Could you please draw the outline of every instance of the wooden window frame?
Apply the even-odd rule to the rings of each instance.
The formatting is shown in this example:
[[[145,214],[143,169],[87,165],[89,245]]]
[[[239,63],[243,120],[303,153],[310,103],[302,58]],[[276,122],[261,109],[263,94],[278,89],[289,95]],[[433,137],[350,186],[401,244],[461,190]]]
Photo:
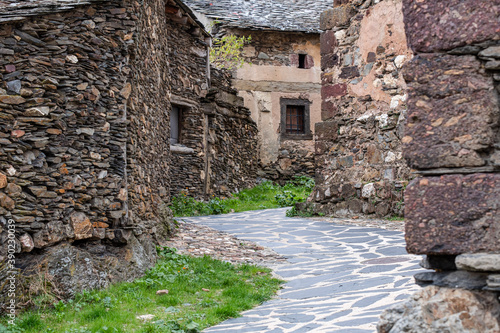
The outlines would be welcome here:
[[[311,102],[307,100],[302,99],[298,99],[280,98],[281,113],[281,117],[280,128],[281,139],[288,140],[312,140],[313,136],[311,132],[310,123],[310,106]],[[286,133],[286,122],[287,106],[299,106],[303,107],[304,111],[304,133]]]

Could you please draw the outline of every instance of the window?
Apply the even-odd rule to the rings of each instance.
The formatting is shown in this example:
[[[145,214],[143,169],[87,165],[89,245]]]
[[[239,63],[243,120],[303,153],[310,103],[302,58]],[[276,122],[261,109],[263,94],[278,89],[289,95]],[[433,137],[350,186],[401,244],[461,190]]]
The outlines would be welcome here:
[[[308,55],[304,54],[299,54],[299,59],[298,57],[299,63],[298,68],[302,68],[302,69],[306,68],[306,56]]]
[[[293,99],[281,98],[280,105],[281,103],[281,120],[280,124],[281,132],[281,137],[284,139],[301,139],[312,140],[312,134],[310,128],[310,101],[302,99]]]
[[[181,128],[182,122],[181,124],[182,116],[182,110],[178,106],[172,105],[172,108],[170,116],[170,144],[177,144],[181,142]]]
[[[305,134],[304,118],[305,118],[304,105],[286,105],[286,134]]]

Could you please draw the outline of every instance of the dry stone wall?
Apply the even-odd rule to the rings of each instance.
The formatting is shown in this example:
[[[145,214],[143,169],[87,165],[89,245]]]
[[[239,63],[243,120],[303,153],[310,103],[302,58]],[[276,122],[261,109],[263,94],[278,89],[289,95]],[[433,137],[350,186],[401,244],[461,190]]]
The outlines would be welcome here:
[[[446,331],[469,332],[500,332],[500,304],[498,296],[500,289],[500,248],[499,244],[500,216],[500,165],[498,161],[500,142],[500,25],[498,21],[500,1],[451,0],[445,3],[430,1],[403,0],[406,31],[409,43],[417,55],[405,66],[404,76],[408,86],[408,117],[403,138],[404,154],[410,166],[418,170],[419,176],[410,183],[405,193],[406,211],[406,235],[407,249],[410,253],[427,254],[421,265],[433,271],[415,275],[416,283],[426,287],[406,303],[384,312],[379,327],[379,332],[442,332]]]
[[[319,33],[313,33],[273,31],[227,28],[223,26],[218,35],[225,35],[233,34],[238,36],[251,37],[251,42],[243,48],[242,57],[247,64],[235,72],[234,86],[245,99],[245,104],[252,110],[252,117],[257,123],[259,127],[259,152],[260,164],[259,177],[283,183],[299,175],[314,177],[314,142],[312,136],[297,139],[281,135],[281,98],[292,100],[304,100],[310,102],[310,127],[314,130],[314,123],[320,119],[320,102],[319,67],[320,63],[319,50]],[[299,68],[299,55],[303,55],[303,68]]]
[[[242,98],[237,96],[237,91],[231,88],[231,74],[225,71],[212,68],[212,88],[203,100],[204,110],[212,110],[212,114],[208,114],[208,131],[207,135],[209,163],[208,162],[209,188],[208,195],[224,196],[255,185],[258,167],[258,144],[257,139],[258,131],[256,123],[251,119],[249,109],[244,107]]]
[[[252,185],[256,177],[257,153],[257,129],[248,109],[243,106],[243,101],[231,87],[231,81],[229,73],[208,67],[208,41],[204,35],[193,34],[193,30],[169,19],[168,24],[170,33],[168,57],[171,65],[169,71],[172,82],[172,104],[181,109],[180,126],[180,143],[172,145],[171,163],[171,195],[183,194],[203,199],[213,196],[225,196]]]
[[[401,71],[403,64],[412,57],[412,52],[407,49],[403,23],[401,0],[379,1],[343,1],[335,4],[334,8],[324,12],[321,17],[321,27],[324,31],[321,35],[322,103],[321,122],[315,125],[315,148],[316,186],[307,204],[313,206],[315,211],[334,216],[373,215],[379,216],[404,215],[403,191],[410,177],[410,170],[403,159],[401,139],[404,135],[404,123],[406,116],[406,86]]]
[[[160,210],[161,201],[168,200],[168,112],[169,108],[164,5],[163,1],[145,1],[141,4],[116,0],[90,6],[82,6],[69,11],[34,17],[0,26],[0,214],[2,244],[6,244],[6,221],[15,220],[18,258],[22,267],[43,268],[59,282],[63,295],[68,296],[79,290],[106,286],[110,281],[131,279],[154,263],[155,246],[167,233],[168,210]],[[0,257],[5,258],[6,248],[2,247]]]
[[[171,194],[176,195],[183,191],[198,197],[204,195],[205,183],[205,167],[206,163],[205,146],[205,116],[200,99],[207,94],[209,84],[207,58],[208,47],[203,36],[195,36],[185,27],[169,18],[168,27],[171,32],[169,36],[168,57],[170,62],[169,75],[172,79],[171,92],[173,96],[172,103],[181,109],[180,126],[180,144],[172,146],[171,164]]]

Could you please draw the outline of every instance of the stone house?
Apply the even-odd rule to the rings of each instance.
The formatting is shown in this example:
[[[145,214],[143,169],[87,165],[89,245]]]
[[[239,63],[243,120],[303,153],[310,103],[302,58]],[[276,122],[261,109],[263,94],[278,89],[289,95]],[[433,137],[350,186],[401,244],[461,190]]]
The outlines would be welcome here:
[[[259,130],[259,141],[260,177],[276,180],[290,179],[294,175],[304,174],[314,176],[314,125],[321,120],[321,69],[319,27],[320,13],[331,6],[330,1],[290,1],[286,0],[270,1],[229,1],[187,0],[186,4],[190,6],[201,21],[214,25],[214,35],[219,36],[228,35],[251,36],[251,42],[243,48],[243,56],[247,64],[233,72],[233,86],[244,99],[244,105],[249,108]]]
[[[406,43],[401,0],[385,0],[381,1],[335,1],[335,6],[321,14],[321,34],[322,88],[322,104],[321,121],[316,124],[316,149],[315,154],[316,186],[306,206],[312,206],[314,211],[337,217],[364,215],[389,216],[395,215],[402,216],[404,211],[403,192],[411,176],[409,168],[403,158],[402,145],[406,115],[406,86],[402,70],[404,64],[413,57]]]
[[[243,99],[237,96],[235,90],[231,88],[231,80],[229,74],[211,67],[208,55],[211,39],[204,27],[192,13],[190,9],[180,1],[167,6],[167,27],[169,34],[168,42],[169,76],[171,80],[171,101],[172,105],[170,141],[171,157],[170,169],[171,175],[171,195],[177,195],[183,192],[189,195],[204,198],[214,195],[226,195],[252,185],[256,177],[257,167],[257,128],[255,122],[251,119],[249,110],[243,106]],[[198,22],[195,27],[190,22]]]
[[[6,244],[10,220],[15,226],[16,266],[35,273],[43,271],[52,276],[66,297],[79,290],[103,287],[112,281],[133,279],[154,263],[156,256],[155,245],[162,243],[173,229],[171,213],[164,203],[169,203],[171,191],[180,183],[174,181],[189,173],[201,173],[208,168],[224,175],[211,178],[212,188],[236,188],[255,174],[257,162],[248,152],[256,149],[256,127],[232,89],[226,74],[214,71],[211,85],[206,59],[207,35],[202,25],[182,2],[150,0],[139,2],[124,0],[99,1],[95,0],[73,1],[36,0],[27,2],[3,1],[0,12],[0,235],[2,244]],[[171,103],[180,110],[182,126],[179,150],[194,150],[173,156],[170,150]],[[191,155],[202,156],[200,164],[194,166],[182,158]],[[210,142],[210,160],[203,159],[203,139]],[[0,247],[0,263],[6,259],[7,248]],[[208,129],[195,138],[195,134],[204,126]],[[203,185],[191,185],[202,194]],[[184,50],[176,39],[184,39]],[[202,75],[192,74],[203,67]],[[184,76],[178,75],[180,69],[186,71]]]

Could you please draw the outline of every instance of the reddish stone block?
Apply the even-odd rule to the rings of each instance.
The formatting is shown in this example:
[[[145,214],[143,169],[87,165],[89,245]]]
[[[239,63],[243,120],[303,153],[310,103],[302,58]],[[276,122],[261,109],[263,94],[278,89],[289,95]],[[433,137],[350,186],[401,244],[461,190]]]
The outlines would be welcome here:
[[[324,71],[329,68],[331,68],[339,65],[339,58],[338,54],[332,54],[334,53],[330,54],[326,54],[321,56],[321,69]]]
[[[329,122],[320,122],[315,124],[315,134],[318,140],[332,141],[336,140],[338,133],[338,126],[336,122],[332,121],[327,121]]]
[[[320,39],[320,49],[321,55],[328,54],[330,54],[336,52],[338,44],[335,36],[335,32],[333,30],[329,30],[322,33],[321,32]]]
[[[455,255],[463,253],[488,252],[500,252],[499,236],[500,232],[500,174],[483,174],[479,173],[468,175],[445,175],[440,177],[418,178],[411,182],[405,192],[406,239],[408,252],[418,254],[449,255]]]
[[[328,85],[323,85],[321,90],[321,94],[322,98],[324,101],[329,98],[333,97],[335,98],[345,96],[347,93],[347,85],[343,83],[342,84]]]
[[[324,121],[333,118],[337,115],[338,115],[338,110],[337,106],[333,103],[329,101],[324,101],[322,102],[321,111],[321,117],[322,121]]]
[[[406,35],[410,46],[415,52],[429,53],[441,50],[447,50],[462,46],[476,43],[491,39],[496,39],[500,33],[500,25],[498,19],[500,15],[500,0],[449,0],[445,1],[425,0],[403,0],[403,9]]]
[[[304,63],[304,67],[305,69],[309,69],[314,67],[314,58],[310,55],[306,55]]]
[[[491,148],[494,143],[499,123],[498,100],[494,91],[492,78],[483,74],[481,68],[481,63],[473,56],[457,56],[435,54],[417,56],[405,65],[404,76],[407,83],[409,96],[407,120],[405,130],[405,135],[402,139],[405,157],[412,168],[421,169],[448,167],[468,167],[484,165],[485,161],[480,153]]]

